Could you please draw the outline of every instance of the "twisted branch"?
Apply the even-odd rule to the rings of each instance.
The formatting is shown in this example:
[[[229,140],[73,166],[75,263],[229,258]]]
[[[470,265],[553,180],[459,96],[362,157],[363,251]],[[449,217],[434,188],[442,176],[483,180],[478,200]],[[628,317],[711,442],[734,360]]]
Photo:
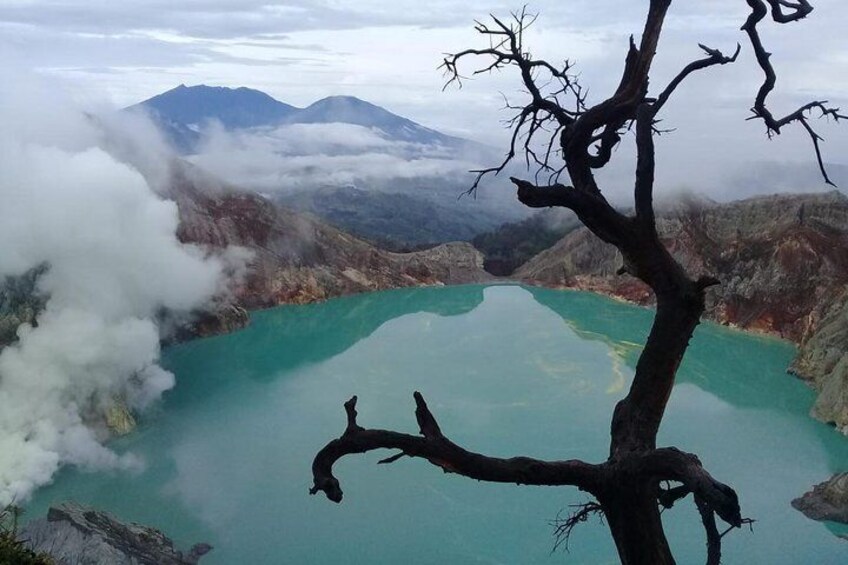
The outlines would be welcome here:
[[[515,457],[507,459],[490,457],[466,450],[452,442],[443,435],[437,422],[420,393],[414,392],[416,407],[415,414],[420,430],[420,436],[379,429],[364,429],[356,423],[356,395],[344,404],[348,422],[347,427],[341,436],[327,444],[316,456],[312,464],[314,486],[310,489],[310,495],[323,491],[330,501],[341,502],[343,494],[339,482],[331,471],[335,462],[346,455],[366,452],[378,449],[397,449],[401,452],[379,462],[391,463],[403,456],[422,458],[446,472],[454,473],[477,480],[524,485],[544,485],[553,486],[572,485],[589,492],[597,489],[601,473],[598,466],[577,460],[557,461],[544,461],[526,457]]]
[[[657,115],[677,88],[688,76],[697,71],[718,65],[723,65],[735,62],[742,47],[738,44],[733,56],[726,56],[719,50],[699,44],[700,48],[706,53],[707,57],[691,62],[678,73],[655,100],[646,99],[637,109],[636,116],[637,167],[634,191],[635,210],[637,219],[651,230],[655,230],[655,216],[653,206],[653,193],[655,166],[655,153],[653,137],[657,132],[655,125]]]
[[[770,61],[771,53],[766,50],[761,40],[757,26],[768,14],[766,3],[770,6],[772,19],[779,24],[801,21],[814,9],[806,0],[800,0],[793,2],[786,0],[746,0],[752,11],[741,29],[747,33],[755,54],[757,62],[764,74],[764,79],[757,93],[752,109],[753,115],[750,119],[761,119],[765,125],[768,138],[780,134],[783,127],[794,122],[800,123],[812,141],[818,166],[827,185],[836,186],[828,176],[821,152],[820,143],[823,139],[809,123],[809,114],[818,109],[821,118],[831,118],[837,121],[848,118],[848,116],[839,113],[839,107],[829,107],[827,100],[813,101],[803,105],[796,110],[780,118],[775,117],[767,105],[767,99],[776,86],[777,79],[775,70]]]
[[[714,479],[705,469],[696,455],[684,452],[672,447],[665,447],[646,452],[641,458],[628,461],[627,465],[638,466],[640,472],[653,476],[660,480],[680,482],[686,493],[692,493],[729,525],[736,528],[740,527],[743,523],[737,495],[731,487]],[[660,503],[669,501],[669,494],[657,496]],[[675,495],[678,499],[685,495],[683,490],[676,490]]]
[[[516,67],[529,98],[525,105],[506,107],[517,112],[508,124],[513,131],[507,153],[498,166],[477,170],[471,194],[487,174],[499,175],[522,151],[526,165],[538,165],[537,175],[548,173],[547,184],[512,178],[520,201],[528,207],[562,206],[571,209],[596,236],[620,249],[625,271],[647,283],[657,296],[656,317],[627,396],[618,403],[613,414],[609,459],[594,465],[577,460],[543,461],[526,457],[495,458],[468,451],[447,439],[419,392],[414,394],[420,435],[360,427],[356,421],[356,396],[344,404],[348,422],[343,435],[327,444],[314,458],[312,495],[320,491],[336,503],[342,500],[342,491],[332,471],[335,462],[346,455],[380,449],[398,450],[379,462],[386,465],[406,456],[421,458],[444,470],[478,480],[533,485],[573,485],[594,495],[598,502],[583,504],[571,518],[556,521],[566,541],[573,527],[598,510],[606,514],[622,559],[630,563],[673,563],[658,513],[692,493],[707,534],[707,565],[716,565],[721,557],[721,539],[726,533],[752,521],[742,518],[737,495],[731,487],[712,478],[695,455],[670,447],[656,448],[656,438],[679,366],[703,311],[706,289],[720,282],[709,275],[693,280],[660,242],[656,229],[653,205],[655,161],[653,136],[662,133],[656,117],[685,79],[698,70],[735,62],[742,48],[738,44],[732,56],[700,44],[705,56],[686,65],[656,97],[648,97],[648,79],[670,0],[651,0],[639,44],[631,36],[620,82],[611,97],[590,107],[568,60],[561,67],[533,57],[524,46],[524,32],[536,19],[522,10],[506,22],[492,16],[492,24],[477,23],[475,30],[490,40],[488,48],[470,49],[446,56],[442,64],[450,84],[462,84],[459,62],[474,56],[489,58],[472,76]],[[819,146],[820,138],[808,121],[812,111],[837,121],[846,117],[823,101],[814,101],[779,119],[774,116],[766,104],[777,78],[756,27],[771,11],[771,20],[781,24],[802,20],[813,10],[807,0],[746,0],[752,11],[742,28],[748,35],[758,63],[765,76],[753,105],[754,119],[762,119],[770,137],[792,122],[799,122],[811,138],[823,177],[830,185]],[[627,217],[606,202],[592,172],[608,164],[623,132],[636,125],[637,167],[634,189],[635,217]],[[539,153],[532,143],[539,134],[545,138],[546,149]],[[717,517],[729,525],[725,532],[718,532]],[[563,170],[571,177],[568,185],[558,182]],[[550,163],[554,155],[563,158],[560,168]],[[678,486],[662,488],[663,482],[674,482]]]
[[[470,171],[477,175],[467,193],[474,193],[485,176],[499,174],[516,156],[519,140],[524,139],[523,148],[528,168],[531,160],[540,167],[537,172],[548,172],[550,181],[557,180],[563,169],[550,167],[550,158],[557,140],[557,134],[572,123],[585,109],[585,94],[576,77],[570,73],[572,65],[567,59],[560,68],[542,59],[534,59],[524,46],[524,32],[535,22],[536,14],[527,14],[526,9],[512,14],[508,24],[491,14],[493,25],[476,22],[475,29],[479,33],[490,38],[490,47],[482,49],[467,49],[454,54],[446,55],[440,66],[448,78],[443,88],[455,83],[461,87],[465,78],[459,71],[460,61],[470,56],[482,56],[490,58],[490,63],[474,71],[471,76],[501,70],[510,66],[518,67],[523,84],[531,99],[509,123],[513,133],[507,153],[498,166]],[[553,130],[542,157],[536,153],[531,144],[537,133]],[[558,87],[546,92],[540,87],[538,80],[541,71]],[[560,98],[563,94],[572,97],[573,109],[567,109]]]

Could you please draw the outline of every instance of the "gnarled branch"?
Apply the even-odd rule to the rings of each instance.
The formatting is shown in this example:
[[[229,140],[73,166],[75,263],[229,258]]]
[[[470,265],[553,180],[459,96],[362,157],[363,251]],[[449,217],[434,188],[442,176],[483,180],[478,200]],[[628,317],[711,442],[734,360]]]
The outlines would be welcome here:
[[[741,29],[746,32],[754,51],[757,62],[764,74],[764,79],[757,93],[752,109],[753,115],[750,119],[761,119],[765,125],[768,137],[781,133],[783,126],[796,122],[802,126],[812,141],[818,166],[826,183],[835,186],[829,177],[823,159],[820,145],[821,137],[810,124],[808,114],[813,110],[818,110],[821,117],[832,118],[836,121],[848,118],[848,116],[839,113],[839,108],[827,106],[827,101],[815,101],[805,104],[796,110],[780,118],[775,118],[767,104],[767,99],[776,86],[777,76],[770,60],[771,54],[764,47],[757,26],[768,14],[766,3],[770,6],[773,21],[780,24],[798,21],[806,17],[814,8],[805,0],[794,2],[783,0],[746,0],[752,11]]]
[[[448,77],[444,88],[456,82],[460,87],[464,78],[459,69],[461,61],[470,56],[480,56],[490,58],[490,63],[472,72],[472,76],[495,71],[511,66],[518,68],[524,88],[530,95],[530,102],[518,108],[507,105],[513,109],[521,109],[508,124],[513,131],[508,152],[498,166],[471,171],[476,174],[474,182],[467,192],[474,193],[485,175],[498,175],[516,156],[519,140],[524,138],[523,147],[526,163],[529,168],[531,159],[539,168],[539,172],[548,172],[552,180],[557,180],[563,169],[550,166],[550,158],[558,141],[558,133],[571,124],[585,109],[585,94],[576,77],[570,73],[572,65],[567,59],[560,68],[544,60],[533,58],[524,45],[524,33],[535,21],[536,15],[527,13],[525,8],[520,12],[511,14],[512,19],[508,24],[491,14],[493,25],[476,22],[475,29],[479,34],[490,37],[490,47],[481,49],[468,49],[446,56],[440,66]],[[538,132],[553,131],[540,157],[531,144]],[[539,72],[545,73],[548,78],[547,82],[557,84],[555,88],[542,89]],[[573,109],[568,109],[561,99],[564,94],[572,99]]]
[[[653,205],[653,191],[655,172],[655,153],[653,136],[657,131],[655,124],[657,115],[677,88],[688,76],[697,71],[717,65],[722,65],[735,62],[742,47],[738,44],[733,56],[725,56],[721,51],[699,44],[699,46],[708,56],[690,63],[679,72],[655,100],[646,99],[638,108],[636,112],[637,169],[634,191],[634,200],[637,219],[651,230],[655,230],[655,217]]]
[[[490,457],[469,451],[453,443],[443,435],[438,424],[420,393],[415,391],[416,415],[421,435],[417,436],[386,430],[361,428],[356,421],[356,395],[344,404],[348,421],[347,427],[340,437],[328,443],[316,456],[312,464],[314,486],[310,489],[310,495],[323,491],[329,500],[339,503],[343,495],[339,482],[331,471],[334,463],[344,456],[380,449],[397,449],[400,453],[380,461],[388,464],[403,456],[422,458],[447,472],[459,474],[477,480],[525,485],[546,485],[551,486],[572,485],[589,492],[596,490],[601,476],[601,467],[578,460],[546,461],[526,457],[500,458]]]
[[[735,62],[741,50],[741,45],[737,43],[737,48],[732,56],[725,56],[719,49],[713,49],[701,44],[698,45],[708,56],[690,63],[681,70],[667,86],[657,98],[656,102],[653,105],[655,114],[663,107],[678,86],[692,73],[716,65],[723,65]]]
[[[681,483],[685,490],[692,493],[728,524],[738,529],[743,523],[737,495],[731,487],[714,479],[705,469],[696,455],[684,452],[672,447],[665,447],[646,452],[641,458],[627,460],[627,465],[633,465],[639,472],[655,477],[659,480],[669,480]]]
[[[537,186],[515,177],[510,177],[511,182],[516,185],[518,200],[527,206],[535,208],[544,207],[566,207],[575,212],[580,220],[601,239],[609,243],[618,244],[632,236],[632,232],[629,220],[622,214],[616,210],[599,194],[578,191],[573,187],[559,184],[544,186]]]

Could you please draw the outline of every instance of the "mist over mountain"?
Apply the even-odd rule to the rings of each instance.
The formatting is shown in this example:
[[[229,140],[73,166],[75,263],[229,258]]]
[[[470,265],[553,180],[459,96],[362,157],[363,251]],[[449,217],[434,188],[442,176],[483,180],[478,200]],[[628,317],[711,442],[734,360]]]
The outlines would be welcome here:
[[[242,87],[234,89],[201,85],[193,87],[182,85],[128,108],[132,111],[145,111],[159,127],[175,150],[181,153],[194,153],[201,138],[201,129],[212,119],[229,129],[248,128],[279,123],[287,116],[296,111],[294,107],[276,100],[262,92]]]
[[[507,215],[489,214],[474,214],[475,203],[468,199],[439,202],[433,199],[408,193],[365,190],[352,186],[340,187],[331,187],[302,191],[277,198],[277,202],[291,208],[315,215],[344,230],[371,241],[381,247],[392,250],[404,250],[449,241],[468,241],[480,233],[495,229],[511,218]]]
[[[821,172],[813,159],[797,162],[789,161],[755,161],[731,170],[726,176],[726,180],[715,192],[715,196],[722,200],[733,200],[748,196],[788,192],[795,193],[812,193],[821,192],[828,189],[823,179]],[[848,186],[848,166],[837,163],[824,163],[829,177],[843,194]]]
[[[232,88],[201,85],[188,87],[182,85],[127,108],[133,111],[142,110],[147,112],[162,128],[176,148],[189,153],[199,148],[195,144],[200,141],[200,131],[212,122],[217,122],[228,130],[281,126],[287,124],[326,124],[335,123],[350,124],[378,130],[389,140],[456,148],[471,147],[483,148],[480,144],[444,134],[397,115],[385,109],[353,96],[330,96],[315,102],[305,108],[298,108],[275,99],[263,92],[245,87]],[[194,144],[186,146],[187,138],[193,138]],[[187,132],[194,132],[194,137]]]
[[[499,161],[500,151],[482,144],[446,135],[358,98],[347,96],[331,96],[299,109],[253,89],[182,85],[129,108],[130,112],[142,112],[151,118],[173,147],[195,165],[232,184],[266,196],[275,201],[312,214],[370,240],[382,243],[393,249],[469,239],[500,224],[521,219],[529,212],[517,203],[507,177],[495,179],[474,198],[458,198],[470,185],[474,177],[468,171]]]

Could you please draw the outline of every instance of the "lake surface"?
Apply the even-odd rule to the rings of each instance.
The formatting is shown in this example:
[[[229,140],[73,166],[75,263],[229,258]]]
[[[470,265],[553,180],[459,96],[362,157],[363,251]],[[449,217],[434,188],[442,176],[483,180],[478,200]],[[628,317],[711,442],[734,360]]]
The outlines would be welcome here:
[[[308,493],[313,454],[345,429],[343,402],[357,393],[360,425],[416,432],[412,391],[421,390],[447,436],[465,447],[491,455],[604,461],[608,450],[610,414],[616,401],[625,394],[653,312],[589,294],[510,286],[465,286],[391,291],[344,298],[317,305],[288,306],[255,313],[248,330],[183,344],[167,349],[163,363],[177,375],[177,385],[156,410],[145,415],[136,433],[112,443],[116,450],[137,453],[147,462],[141,474],[61,472],[54,484],[39,491],[27,509],[30,517],[44,512],[49,504],[71,499],[108,510],[121,518],[160,527],[184,547],[203,540],[216,547],[201,563],[207,565],[241,563],[481,564],[594,564],[618,562],[607,528],[593,520],[576,528],[568,552],[552,552],[552,518],[587,498],[577,489],[486,484],[442,472],[423,461],[404,458],[391,465],[374,464],[388,452],[346,457],[335,467],[346,497],[340,506]],[[795,350],[787,343],[702,323],[682,366],[658,443],[697,453],[713,476],[736,487],[745,516],[757,519],[752,531],[738,530],[725,537],[724,564],[848,563],[848,542],[836,538],[837,526],[811,521],[790,507],[790,500],[836,472],[848,469],[848,439],[808,417],[813,391],[784,372]],[[667,532],[679,563],[704,563],[705,542],[695,507],[687,499],[664,514]]]

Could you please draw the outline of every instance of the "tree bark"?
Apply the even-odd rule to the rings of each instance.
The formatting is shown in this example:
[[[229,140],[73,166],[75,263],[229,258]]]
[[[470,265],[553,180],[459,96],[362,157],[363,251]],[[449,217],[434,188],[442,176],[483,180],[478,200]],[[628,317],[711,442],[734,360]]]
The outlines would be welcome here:
[[[645,484],[631,484],[623,483],[615,486],[613,491],[601,497],[600,502],[619,555],[622,565],[673,565],[675,562],[665,535],[656,496],[656,490]]]
[[[707,565],[719,565],[722,543],[715,517],[738,529],[743,523],[735,490],[711,477],[696,456],[671,447],[656,447],[657,436],[681,361],[703,313],[706,289],[720,282],[706,275],[694,281],[658,239],[653,202],[655,167],[654,136],[658,134],[657,115],[684,80],[695,71],[734,62],[741,51],[738,44],[732,57],[700,44],[706,56],[686,65],[656,97],[648,96],[649,75],[670,0],[650,0],[639,44],[631,36],[620,82],[613,95],[593,106],[586,105],[586,96],[567,60],[561,68],[533,57],[523,43],[525,29],[536,19],[522,11],[508,24],[493,16],[493,24],[477,23],[476,30],[490,40],[489,48],[465,50],[445,58],[443,66],[451,82],[461,83],[459,60],[469,56],[490,57],[490,63],[475,74],[516,66],[530,100],[524,106],[508,106],[519,111],[510,124],[513,131],[506,157],[498,166],[479,170],[469,193],[474,191],[485,174],[499,174],[520,151],[549,179],[546,185],[512,177],[519,201],[531,208],[562,206],[574,211],[583,224],[602,240],[617,247],[625,261],[618,274],[629,274],[647,283],[657,298],[655,317],[627,396],[617,403],[612,417],[609,458],[595,465],[577,460],[542,461],[526,457],[492,458],[466,450],[446,438],[419,392],[414,395],[420,436],[363,428],[356,423],[355,396],[345,404],[349,424],[342,435],[325,446],[313,460],[313,494],[323,491],[329,499],[340,503],[343,493],[332,471],[334,463],[345,455],[385,448],[400,450],[380,463],[390,463],[404,456],[422,458],[446,471],[481,480],[536,485],[573,485],[593,495],[599,504],[589,503],[557,529],[567,537],[572,527],[600,507],[606,518],[623,565],[668,565],[674,563],[659,512],[691,493],[699,512],[707,538]],[[810,102],[782,118],[775,118],[767,106],[767,98],[776,85],[776,75],[756,27],[771,11],[773,21],[780,24],[803,20],[813,9],[807,0],[746,0],[751,10],[742,30],[748,35],[758,64],[765,76],[754,103],[754,117],[764,122],[770,135],[791,123],[800,123],[811,137],[823,178],[828,182],[817,135],[808,122],[812,109],[834,120],[848,118],[822,101]],[[634,188],[634,215],[629,216],[612,207],[603,196],[592,171],[607,165],[625,130],[635,124],[637,159]],[[540,157],[530,142],[540,132],[549,138],[546,152]],[[551,155],[560,155],[565,163],[558,168],[550,165]],[[558,178],[566,171],[573,186],[562,185]],[[543,73],[556,86],[549,88],[538,74]],[[562,102],[563,96],[573,97],[573,109]]]

